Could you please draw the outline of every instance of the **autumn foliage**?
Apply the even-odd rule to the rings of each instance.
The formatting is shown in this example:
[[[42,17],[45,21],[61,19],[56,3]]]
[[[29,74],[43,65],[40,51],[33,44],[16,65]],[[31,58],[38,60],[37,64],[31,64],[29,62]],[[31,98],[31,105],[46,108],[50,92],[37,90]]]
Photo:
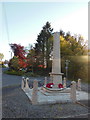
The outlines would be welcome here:
[[[22,68],[26,68],[28,66],[27,62],[27,58],[25,56],[26,53],[24,49],[24,46],[23,46],[16,44],[10,44],[10,46],[14,54],[14,57],[10,60],[9,65],[9,66],[13,66],[14,69],[16,65],[15,66],[17,60],[17,65],[16,69],[18,69],[18,70]]]
[[[10,44],[10,46],[13,52],[14,52],[14,56],[18,56],[20,59],[26,59],[25,55],[26,53],[24,49],[24,46],[22,46],[18,44]]]

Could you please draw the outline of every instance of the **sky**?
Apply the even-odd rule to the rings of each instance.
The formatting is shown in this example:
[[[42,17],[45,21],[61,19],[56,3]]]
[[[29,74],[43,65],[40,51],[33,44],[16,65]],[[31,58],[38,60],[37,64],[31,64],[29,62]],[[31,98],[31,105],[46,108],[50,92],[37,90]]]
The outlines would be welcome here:
[[[80,34],[85,38],[83,39],[88,40],[88,1],[86,0],[83,2],[8,2],[0,3],[0,15],[2,19],[0,19],[0,42],[0,53],[3,53],[4,55],[4,59],[2,60],[9,60],[11,57],[11,50],[9,44],[12,43],[20,44],[26,47],[27,46],[30,44],[32,44],[36,43],[37,36],[40,32],[42,29],[42,28],[46,23],[48,20],[51,24],[51,27],[55,30],[52,32],[60,31],[61,28],[66,34],[69,30],[73,36],[73,34],[75,34],[79,35]]]

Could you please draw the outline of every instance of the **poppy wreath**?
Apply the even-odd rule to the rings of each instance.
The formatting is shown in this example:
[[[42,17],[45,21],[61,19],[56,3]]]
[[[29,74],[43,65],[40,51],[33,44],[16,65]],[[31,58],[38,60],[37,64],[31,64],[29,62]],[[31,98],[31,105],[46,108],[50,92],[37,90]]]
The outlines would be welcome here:
[[[58,88],[63,88],[63,86],[60,82],[60,84],[58,84]]]
[[[53,87],[54,83],[48,83],[46,86],[46,87],[51,88]],[[60,84],[58,84],[58,88],[63,88],[63,86],[60,82]]]
[[[46,86],[46,87],[51,88],[53,88],[51,87],[55,84],[51,83],[48,83]]]

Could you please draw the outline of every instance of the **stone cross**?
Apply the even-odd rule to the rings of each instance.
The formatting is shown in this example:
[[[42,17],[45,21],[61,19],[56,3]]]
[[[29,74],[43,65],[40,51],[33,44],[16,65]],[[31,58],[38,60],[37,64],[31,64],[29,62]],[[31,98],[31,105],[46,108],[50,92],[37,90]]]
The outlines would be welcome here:
[[[56,88],[57,86],[58,88],[58,84],[61,83],[62,85],[62,79],[61,66],[61,62],[60,49],[60,33],[59,32],[55,32],[53,36],[54,37],[53,46],[53,55],[52,68],[52,73],[50,73],[50,77],[51,75],[52,77],[53,80],[52,80]]]

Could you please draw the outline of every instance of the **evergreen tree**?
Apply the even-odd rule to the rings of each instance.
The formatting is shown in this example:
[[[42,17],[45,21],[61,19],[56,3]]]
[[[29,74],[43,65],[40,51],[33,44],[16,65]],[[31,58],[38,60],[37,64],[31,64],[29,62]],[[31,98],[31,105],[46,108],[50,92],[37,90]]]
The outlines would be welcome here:
[[[41,60],[42,61],[40,61],[43,66],[46,64],[47,70],[49,66],[50,56],[50,54],[52,50],[52,45],[53,43],[51,37],[52,39],[52,34],[53,28],[52,30],[51,26],[49,22],[46,22],[46,25],[43,26],[43,28],[39,34],[36,41],[38,42],[35,44],[35,49],[37,54],[40,56]]]

